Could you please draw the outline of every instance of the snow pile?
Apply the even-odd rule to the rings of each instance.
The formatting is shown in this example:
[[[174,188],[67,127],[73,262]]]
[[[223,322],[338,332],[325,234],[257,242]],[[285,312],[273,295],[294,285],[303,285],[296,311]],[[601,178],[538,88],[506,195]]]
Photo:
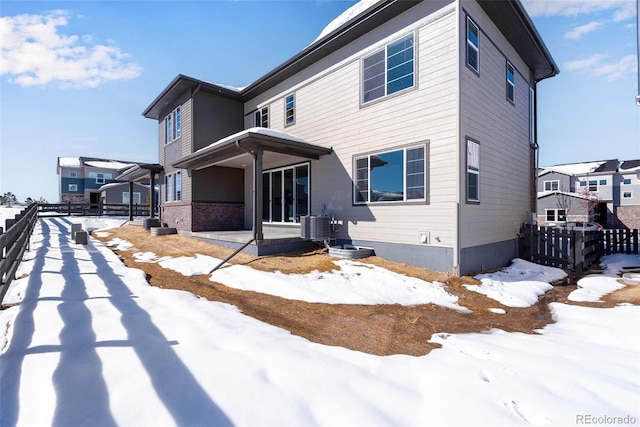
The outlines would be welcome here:
[[[568,296],[569,301],[584,302],[599,302],[603,296],[626,286],[619,282],[624,267],[629,267],[640,266],[640,256],[635,255],[613,254],[601,258],[600,265],[604,270],[602,274],[589,275],[582,278],[577,283],[578,288]]]
[[[247,316],[233,306],[197,298],[190,293],[149,287],[141,270],[127,268],[109,248],[92,238],[86,246],[69,242],[70,223],[66,219],[50,218],[40,221],[33,236],[31,258],[24,262],[24,277],[14,282],[22,291],[15,306],[0,312],[0,425],[216,425],[220,426],[341,425],[454,425],[458,426],[543,424],[574,425],[586,416],[630,417],[637,423],[638,409],[640,338],[637,333],[640,306],[622,306],[606,309],[550,304],[555,321],[535,334],[511,333],[496,329],[488,333],[452,335],[444,331],[425,338],[443,346],[424,357],[399,355],[382,357],[314,343]],[[528,280],[537,274],[524,264],[514,266],[511,272]]]
[[[366,10],[370,7],[379,2],[381,0],[360,0],[332,21],[325,27],[314,41],[314,43],[342,26]]]
[[[558,281],[566,277],[566,273],[558,268],[543,266],[520,259],[514,259],[511,266],[495,273],[475,275],[475,278],[481,281],[483,285],[463,285],[468,289],[485,295],[507,306],[514,307],[528,307],[536,303],[539,297],[552,288],[551,283]]]

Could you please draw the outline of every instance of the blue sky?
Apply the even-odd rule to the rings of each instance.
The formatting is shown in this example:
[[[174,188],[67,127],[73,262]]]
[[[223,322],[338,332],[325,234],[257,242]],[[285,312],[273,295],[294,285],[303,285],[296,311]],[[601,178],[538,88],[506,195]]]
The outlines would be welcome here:
[[[328,23],[357,1],[330,0],[264,1],[144,1],[21,1],[1,0],[0,9],[0,194],[11,191],[20,199],[43,197],[52,203],[58,200],[56,157],[89,156],[148,162],[157,162],[157,125],[140,114],[177,74],[181,74],[216,83],[245,87],[310,44]],[[540,160],[542,165],[614,158],[640,159],[640,106],[635,105],[637,90],[636,0],[524,0],[523,2],[562,73],[541,83],[538,91]]]

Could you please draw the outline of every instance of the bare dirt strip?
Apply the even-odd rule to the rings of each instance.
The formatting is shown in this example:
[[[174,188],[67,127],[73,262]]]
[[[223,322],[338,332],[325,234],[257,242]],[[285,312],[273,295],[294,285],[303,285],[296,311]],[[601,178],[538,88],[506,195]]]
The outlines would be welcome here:
[[[140,226],[127,225],[110,231],[107,237],[93,237],[106,242],[118,237],[133,244],[133,248],[116,252],[127,266],[144,270],[151,286],[184,290],[209,300],[233,304],[245,314],[317,343],[342,347],[377,355],[405,354],[410,355],[424,355],[440,345],[428,342],[434,333],[466,333],[487,331],[494,328],[531,334],[553,321],[548,304],[555,301],[567,303],[567,295],[577,287],[573,285],[556,286],[530,308],[514,308],[505,306],[481,294],[466,289],[463,285],[481,283],[470,277],[459,277],[389,261],[375,256],[358,260],[428,281],[437,281],[446,284],[446,291],[459,297],[459,305],[469,308],[472,313],[463,313],[432,304],[414,306],[388,305],[359,305],[312,303],[287,299],[257,292],[238,290],[209,280],[209,275],[185,276],[154,263],[138,262],[132,257],[135,252],[154,252],[158,257],[169,256],[174,257],[201,254],[223,259],[230,254],[231,250],[179,235],[152,236]],[[311,251],[290,253],[276,256],[257,257],[242,253],[232,259],[230,263],[247,265],[260,270],[303,274],[314,270],[329,271],[336,269],[335,260],[321,249]],[[628,286],[605,297],[603,302],[580,304],[599,307],[611,307],[621,302],[640,305],[640,286]],[[491,313],[490,308],[502,308],[507,314]]]

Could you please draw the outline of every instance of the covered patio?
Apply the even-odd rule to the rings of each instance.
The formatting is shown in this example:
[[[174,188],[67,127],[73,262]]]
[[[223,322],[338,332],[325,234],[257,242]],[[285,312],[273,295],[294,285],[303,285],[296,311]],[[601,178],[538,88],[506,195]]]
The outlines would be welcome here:
[[[240,249],[256,255],[262,255],[295,250],[311,243],[300,238],[300,224],[295,217],[287,222],[263,222],[265,205],[264,184],[264,164],[293,163],[300,161],[317,160],[321,156],[330,154],[332,149],[311,144],[298,137],[270,129],[257,127],[247,129],[219,140],[172,163],[172,167],[187,170],[190,177],[196,171],[216,166],[243,169],[250,165],[252,178],[250,184],[252,198],[249,205],[251,212],[251,230],[237,230],[225,231],[211,230],[190,232],[191,236],[225,247]]]

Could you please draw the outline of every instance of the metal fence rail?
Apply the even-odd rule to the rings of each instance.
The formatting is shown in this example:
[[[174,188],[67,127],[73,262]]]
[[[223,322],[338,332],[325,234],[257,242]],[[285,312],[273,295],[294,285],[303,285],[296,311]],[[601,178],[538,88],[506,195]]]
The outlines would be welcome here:
[[[29,246],[29,239],[38,217],[38,209],[37,204],[33,203],[16,216],[15,220],[7,220],[7,229],[0,237],[0,304],[1,304],[9,286],[22,259],[24,252]]]

